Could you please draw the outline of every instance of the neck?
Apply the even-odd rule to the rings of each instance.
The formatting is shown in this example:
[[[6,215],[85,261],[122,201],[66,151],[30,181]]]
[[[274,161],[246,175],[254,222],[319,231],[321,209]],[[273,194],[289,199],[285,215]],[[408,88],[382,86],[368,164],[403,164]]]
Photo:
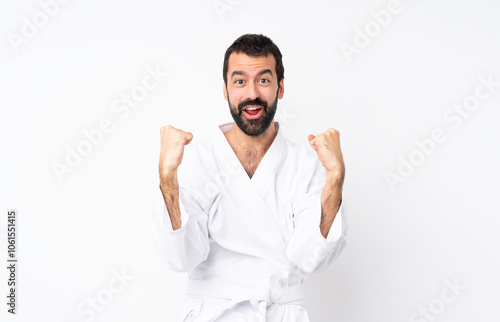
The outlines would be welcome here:
[[[274,120],[273,120],[268,128],[265,132],[257,136],[250,136],[246,134],[234,123],[232,129],[225,134],[226,137],[233,150],[238,151],[267,151],[276,137],[277,133]]]

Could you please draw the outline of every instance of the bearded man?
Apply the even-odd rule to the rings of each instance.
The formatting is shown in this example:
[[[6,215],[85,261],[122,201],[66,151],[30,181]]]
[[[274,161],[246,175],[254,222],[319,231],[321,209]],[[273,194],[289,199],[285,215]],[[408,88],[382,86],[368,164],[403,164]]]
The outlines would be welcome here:
[[[274,121],[278,100],[284,96],[284,69],[280,50],[267,36],[247,34],[238,38],[226,51],[223,65],[224,95],[234,122],[219,125],[219,130],[215,138],[187,146],[194,139],[192,134],[168,125],[161,128],[161,145],[159,171],[161,196],[152,226],[156,244],[163,259],[171,270],[188,272],[189,279],[186,298],[179,321],[237,321],[308,322],[309,318],[303,304],[304,295],[302,284],[310,274],[330,267],[344,248],[347,228],[342,205],[342,189],[345,172],[338,131],[332,128],[321,134],[308,136],[309,146],[300,145],[283,138],[278,123]]]

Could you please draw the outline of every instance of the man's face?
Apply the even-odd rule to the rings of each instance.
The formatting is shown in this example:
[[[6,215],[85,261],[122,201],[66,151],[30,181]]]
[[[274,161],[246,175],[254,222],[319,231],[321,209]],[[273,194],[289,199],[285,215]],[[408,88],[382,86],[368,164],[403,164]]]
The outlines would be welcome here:
[[[277,104],[277,100],[282,98],[284,93],[283,80],[278,84],[275,65],[275,59],[272,54],[258,57],[249,56],[243,53],[232,53],[228,61],[228,66],[227,83],[224,87],[224,94],[225,98],[228,102],[231,113],[235,122],[242,131],[247,135],[256,136],[262,134],[270,125],[276,112]]]

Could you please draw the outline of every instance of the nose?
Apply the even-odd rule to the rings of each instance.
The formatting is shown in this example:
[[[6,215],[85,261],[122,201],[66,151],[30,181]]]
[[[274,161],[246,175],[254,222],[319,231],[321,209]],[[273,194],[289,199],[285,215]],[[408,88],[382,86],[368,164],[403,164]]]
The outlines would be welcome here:
[[[259,97],[260,93],[259,93],[257,85],[253,82],[249,82],[247,86],[246,87],[246,99],[244,100],[253,100]]]

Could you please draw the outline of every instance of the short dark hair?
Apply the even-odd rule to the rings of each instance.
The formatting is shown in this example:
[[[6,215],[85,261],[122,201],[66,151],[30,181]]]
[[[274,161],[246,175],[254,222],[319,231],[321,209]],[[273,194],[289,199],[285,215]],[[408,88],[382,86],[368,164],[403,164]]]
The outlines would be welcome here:
[[[236,39],[230,47],[226,50],[224,58],[223,69],[223,79],[227,86],[227,80],[228,62],[230,55],[234,52],[239,53],[243,53],[247,55],[257,57],[262,56],[266,56],[271,53],[274,57],[276,62],[276,71],[278,83],[284,78],[284,67],[282,61],[282,55],[279,49],[270,38],[261,34],[245,34]]]

